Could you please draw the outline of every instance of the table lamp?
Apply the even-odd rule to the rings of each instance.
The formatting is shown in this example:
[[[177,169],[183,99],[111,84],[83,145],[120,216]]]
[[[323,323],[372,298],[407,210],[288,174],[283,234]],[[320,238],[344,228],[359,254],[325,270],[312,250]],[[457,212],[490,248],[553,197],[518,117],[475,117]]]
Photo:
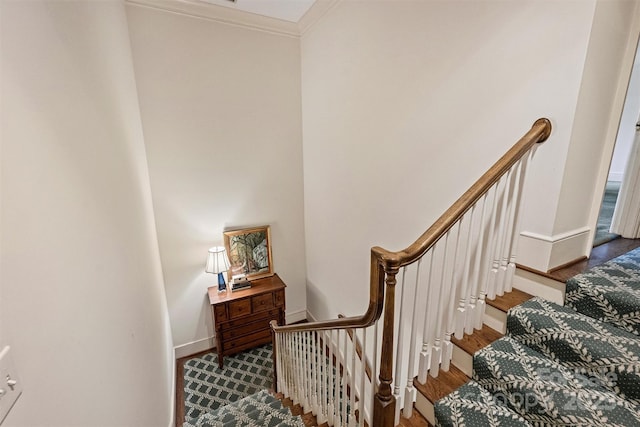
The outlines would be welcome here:
[[[208,256],[205,269],[205,272],[214,274],[218,274],[218,291],[222,292],[226,291],[226,284],[224,274],[229,268],[229,262],[227,257],[225,247],[213,247],[208,250]]]

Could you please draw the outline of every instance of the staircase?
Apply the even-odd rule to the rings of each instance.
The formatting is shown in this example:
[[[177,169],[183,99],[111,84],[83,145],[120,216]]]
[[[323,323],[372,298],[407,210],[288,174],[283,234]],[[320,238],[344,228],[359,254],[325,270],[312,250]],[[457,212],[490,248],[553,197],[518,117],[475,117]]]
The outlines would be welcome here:
[[[538,119],[526,134],[409,247],[395,252],[379,247],[371,248],[369,306],[363,315],[297,325],[278,325],[272,322],[276,390],[315,416],[320,425],[390,427],[407,424],[408,420],[424,423],[414,410],[414,402],[419,406],[418,385],[434,382],[441,373],[461,377],[472,374],[474,359],[464,348],[479,347],[475,337],[482,335],[489,340],[499,340],[500,332],[482,325],[485,314],[500,310],[496,306],[497,296],[510,295],[515,271],[522,194],[528,165],[538,144],[545,141],[551,133],[551,125],[548,119]],[[493,327],[504,330],[506,314],[493,318]],[[481,331],[467,339],[475,330]]]
[[[567,284],[566,307],[535,297],[508,310],[506,325],[506,336],[487,345],[473,354],[473,379],[461,381],[434,401],[433,416],[424,408],[431,423],[444,426],[474,425],[595,425],[640,426],[640,334],[636,328],[640,306],[640,250],[635,250],[570,279]]]
[[[385,427],[433,424],[450,426],[536,425],[590,426],[595,425],[640,426],[640,359],[637,334],[640,328],[640,292],[637,272],[640,268],[640,252],[568,281],[565,307],[513,290],[522,190],[528,164],[537,143],[546,140],[551,130],[549,121],[541,118],[519,141],[410,246],[395,253],[379,247],[371,248],[369,307],[364,315],[299,325],[279,326],[272,322],[277,390],[328,426],[362,426]]]
[[[432,425],[436,423],[434,404],[470,382],[472,376],[474,355],[489,345],[503,337],[507,327],[507,311],[532,298],[532,296],[517,289],[513,290],[492,300],[487,300],[487,306],[493,307],[493,310],[487,310],[482,327],[471,334],[465,334],[462,339],[451,339],[454,345],[452,363],[448,371],[440,370],[436,377],[428,377],[426,383],[422,383],[415,377],[413,383],[418,392],[416,398],[415,407],[424,418]],[[462,396],[469,396],[470,388],[477,389],[478,385],[470,384],[460,392]],[[483,407],[486,400],[482,399],[476,403]]]

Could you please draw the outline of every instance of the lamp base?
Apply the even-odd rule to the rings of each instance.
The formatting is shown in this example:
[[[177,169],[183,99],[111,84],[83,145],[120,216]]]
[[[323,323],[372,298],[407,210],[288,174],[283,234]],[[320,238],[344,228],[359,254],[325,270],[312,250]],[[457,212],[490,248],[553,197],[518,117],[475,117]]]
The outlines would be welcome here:
[[[220,272],[222,273],[218,273],[218,291],[219,293],[226,292],[227,290],[226,282],[225,281],[224,277],[224,273]]]

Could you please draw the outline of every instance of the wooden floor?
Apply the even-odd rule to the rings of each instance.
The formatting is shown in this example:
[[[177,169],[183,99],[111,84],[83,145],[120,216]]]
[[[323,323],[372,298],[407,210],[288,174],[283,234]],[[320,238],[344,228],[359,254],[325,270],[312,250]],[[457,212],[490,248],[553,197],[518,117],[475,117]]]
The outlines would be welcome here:
[[[611,241],[593,248],[589,259],[582,260],[560,269],[550,271],[547,276],[559,281],[564,282],[570,278],[587,270],[593,267],[604,263],[618,256],[640,247],[640,239],[632,239],[618,238]]]

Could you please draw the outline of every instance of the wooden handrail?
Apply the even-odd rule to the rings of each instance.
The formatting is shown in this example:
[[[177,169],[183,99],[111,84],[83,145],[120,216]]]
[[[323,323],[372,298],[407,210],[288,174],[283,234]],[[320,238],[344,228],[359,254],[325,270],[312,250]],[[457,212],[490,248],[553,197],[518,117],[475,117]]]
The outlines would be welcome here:
[[[528,132],[503,156],[428,229],[411,245],[403,250],[396,252],[392,252],[380,247],[371,247],[371,269],[370,294],[369,304],[366,312],[361,316],[348,317],[330,320],[291,325],[277,325],[275,321],[270,322],[272,329],[277,333],[303,331],[324,330],[368,327],[375,323],[381,315],[383,310],[385,273],[409,264],[416,260],[434,245],[470,208],[476,202],[535,144],[543,142],[549,137],[552,127],[550,121],[544,117],[536,121]]]
[[[385,272],[382,267],[372,255],[371,265],[370,298],[368,308],[366,312],[361,316],[346,317],[332,320],[305,323],[299,324],[278,326],[275,320],[270,322],[271,329],[276,333],[303,331],[325,330],[355,328],[363,328],[373,325],[381,316],[384,305],[383,301],[384,295],[384,282]]]
[[[403,250],[396,252],[392,252],[380,247],[373,247],[371,250],[386,270],[392,267],[397,269],[412,263],[422,256],[494,185],[506,172],[530,150],[533,145],[546,141],[550,134],[552,126],[549,120],[544,117],[534,122],[532,128],[479,179],[428,229],[411,245]]]

